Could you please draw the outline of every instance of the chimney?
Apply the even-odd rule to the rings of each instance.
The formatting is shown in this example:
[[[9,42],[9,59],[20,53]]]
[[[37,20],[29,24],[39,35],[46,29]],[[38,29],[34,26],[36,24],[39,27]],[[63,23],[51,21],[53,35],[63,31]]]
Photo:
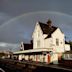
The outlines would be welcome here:
[[[47,24],[50,28],[52,25],[52,21],[49,19],[48,18]]]

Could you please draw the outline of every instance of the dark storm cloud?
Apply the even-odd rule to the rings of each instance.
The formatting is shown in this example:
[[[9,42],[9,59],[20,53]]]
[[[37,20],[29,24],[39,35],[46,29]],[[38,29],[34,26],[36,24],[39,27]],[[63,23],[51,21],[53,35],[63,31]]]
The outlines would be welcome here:
[[[45,10],[50,11],[56,11],[66,13],[72,14],[72,7],[71,9],[72,5],[72,0],[0,0],[0,11],[3,12],[10,14],[8,15],[16,16],[21,14],[24,13],[35,11],[45,11],[43,10],[47,11]]]
[[[30,41],[32,34],[32,33],[34,29],[35,25],[37,21],[41,21],[46,23],[46,22],[48,19],[49,18],[52,20],[53,24],[54,25],[55,25],[61,28],[65,34],[69,34],[70,35],[67,35],[70,39],[72,37],[69,37],[72,33],[71,30],[72,32],[71,26],[72,28],[72,23],[71,25],[72,21],[72,16],[58,12],[45,11],[41,11],[39,12],[33,12],[25,14],[22,14],[22,15],[12,19],[8,21],[2,25],[0,27],[0,41],[2,41],[10,43],[10,42],[13,43],[20,43],[21,41],[25,41],[23,42],[27,41],[24,39],[29,39]],[[70,32],[70,34],[68,33]]]
[[[31,39],[31,36],[34,29],[35,23],[38,21],[47,22],[45,21],[49,18],[51,18],[54,24],[56,24],[56,26],[58,26],[62,29],[69,39],[72,39],[71,34],[72,36],[72,28],[71,30],[72,24],[72,16],[69,15],[72,15],[72,0],[0,0],[0,42],[1,42],[0,44],[8,44],[8,46],[4,47],[0,46],[0,50],[3,49],[16,48],[13,50],[17,49],[18,48],[18,45],[17,48],[16,47],[16,46],[12,44],[12,45],[8,43],[20,43],[21,41],[25,41],[23,42],[27,41],[28,42],[27,38],[28,39]],[[37,14],[37,11],[51,11],[50,13],[48,12],[49,13],[45,12],[38,12]],[[26,14],[22,16],[21,15],[18,19],[16,16],[18,16],[22,14]],[[11,20],[10,19],[14,17],[16,17],[16,20],[15,18]],[[29,12],[32,12],[30,15]],[[62,14],[62,13],[66,13],[67,14]],[[57,12],[62,12],[60,13]]]
[[[0,11],[0,25],[1,25],[5,22],[12,18],[12,17],[6,14],[7,13],[1,13]]]

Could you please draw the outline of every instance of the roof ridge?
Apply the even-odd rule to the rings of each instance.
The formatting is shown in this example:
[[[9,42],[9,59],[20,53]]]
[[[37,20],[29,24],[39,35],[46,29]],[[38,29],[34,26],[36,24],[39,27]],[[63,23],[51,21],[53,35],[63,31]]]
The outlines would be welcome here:
[[[48,24],[38,21],[39,24],[47,25],[48,27]],[[50,27],[54,27],[57,28],[59,27],[53,25]]]

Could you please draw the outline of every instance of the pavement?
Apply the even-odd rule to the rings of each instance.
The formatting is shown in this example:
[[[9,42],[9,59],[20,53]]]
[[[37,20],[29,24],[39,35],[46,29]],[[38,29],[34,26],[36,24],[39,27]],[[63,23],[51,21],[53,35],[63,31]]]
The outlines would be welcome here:
[[[0,59],[0,67],[2,64],[2,68],[3,66],[5,70],[6,68],[12,70],[14,71],[12,72],[16,71],[14,72],[18,71],[16,72],[20,71],[18,72],[27,72],[25,71],[29,72],[27,70],[32,70],[30,72],[38,72],[49,71],[47,70],[51,71],[53,70],[56,71],[60,72],[59,71],[61,72],[62,71],[68,72],[72,72],[72,69],[70,68],[65,67],[58,64],[59,65],[49,64],[39,62],[27,61],[22,61],[9,59]]]

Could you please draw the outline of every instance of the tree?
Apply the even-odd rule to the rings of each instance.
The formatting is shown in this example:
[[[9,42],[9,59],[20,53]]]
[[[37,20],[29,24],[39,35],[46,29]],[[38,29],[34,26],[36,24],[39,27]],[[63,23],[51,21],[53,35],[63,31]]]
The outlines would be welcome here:
[[[70,47],[72,51],[72,41],[69,41]]]

